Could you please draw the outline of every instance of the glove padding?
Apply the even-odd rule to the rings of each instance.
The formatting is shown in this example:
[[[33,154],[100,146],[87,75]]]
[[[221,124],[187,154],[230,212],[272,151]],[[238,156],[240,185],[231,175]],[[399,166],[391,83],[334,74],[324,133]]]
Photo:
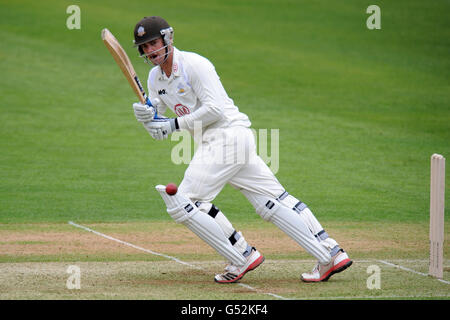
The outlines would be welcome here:
[[[153,121],[144,123],[144,126],[152,137],[157,140],[160,140],[167,139],[169,135],[177,129],[176,120],[176,118],[156,118],[158,119],[153,119]]]
[[[134,113],[136,117],[137,121],[144,123],[149,122],[153,120],[155,115],[155,108],[152,106],[144,105],[140,103],[134,103],[133,105]]]

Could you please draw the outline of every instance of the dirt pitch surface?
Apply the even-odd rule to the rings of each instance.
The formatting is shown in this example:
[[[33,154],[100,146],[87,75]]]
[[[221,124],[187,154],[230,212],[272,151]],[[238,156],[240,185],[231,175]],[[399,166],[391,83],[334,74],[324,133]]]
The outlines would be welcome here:
[[[332,277],[327,283],[307,284],[300,281],[300,273],[311,270],[315,263],[307,253],[272,225],[264,222],[241,223],[235,226],[243,232],[247,240],[265,255],[266,261],[256,270],[247,274],[239,284],[221,285],[214,283],[213,275],[222,270],[226,263],[210,248],[183,226],[170,222],[148,222],[140,223],[78,224],[97,233],[69,224],[12,224],[0,225],[0,299],[228,299],[234,300],[257,299],[450,299],[450,260],[445,260],[444,280],[428,277],[428,229],[426,225],[412,224],[362,223],[328,223],[327,231],[348,251],[354,263],[349,269]],[[79,288],[68,289],[74,284],[70,266],[75,266],[79,272]],[[443,255],[449,257],[447,249]]]

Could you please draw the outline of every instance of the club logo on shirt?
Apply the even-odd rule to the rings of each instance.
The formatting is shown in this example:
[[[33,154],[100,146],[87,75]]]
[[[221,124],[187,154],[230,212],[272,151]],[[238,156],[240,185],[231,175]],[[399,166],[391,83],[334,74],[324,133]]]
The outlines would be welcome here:
[[[174,106],[174,111],[177,116],[182,116],[186,115],[190,113],[190,109],[187,107],[181,104],[178,104]]]
[[[181,83],[177,85],[177,89],[178,89],[177,93],[180,94],[186,93],[184,92],[186,91],[184,87],[183,88],[183,83],[182,85]]]

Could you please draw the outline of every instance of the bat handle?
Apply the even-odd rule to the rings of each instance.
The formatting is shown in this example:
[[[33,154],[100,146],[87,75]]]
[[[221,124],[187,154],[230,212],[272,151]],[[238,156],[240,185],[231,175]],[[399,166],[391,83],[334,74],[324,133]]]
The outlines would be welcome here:
[[[154,106],[153,105],[148,97],[146,97],[146,104],[149,106],[154,107],[155,112],[154,119],[158,119],[159,117],[158,118],[157,108],[158,107]]]

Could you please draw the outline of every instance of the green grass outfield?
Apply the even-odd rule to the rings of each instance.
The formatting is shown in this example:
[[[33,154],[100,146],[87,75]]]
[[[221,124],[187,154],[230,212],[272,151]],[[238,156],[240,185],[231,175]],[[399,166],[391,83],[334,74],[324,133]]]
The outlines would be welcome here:
[[[199,52],[213,62],[228,93],[242,111],[249,116],[255,129],[279,129],[279,169],[277,176],[288,191],[306,202],[326,228],[358,225],[365,233],[354,234],[351,226],[338,240],[352,244],[381,232],[376,227],[393,225],[392,234],[385,239],[396,241],[396,234],[405,235],[405,226],[413,226],[409,235],[413,240],[419,230],[426,242],[429,213],[430,157],[435,152],[450,158],[450,23],[446,14],[450,9],[449,1],[376,1],[381,9],[381,30],[368,30],[366,8],[373,3],[365,1],[177,1],[28,1],[0,1],[0,150],[0,246],[12,244],[28,245],[44,239],[8,239],[8,230],[32,224],[35,231],[63,229],[70,233],[69,221],[88,225],[113,223],[132,233],[134,223],[146,225],[152,222],[173,225],[154,185],[181,181],[186,165],[175,165],[169,160],[175,141],[154,141],[136,121],[131,106],[137,99],[101,40],[100,33],[105,26],[112,31],[128,53],[141,80],[145,83],[149,69],[132,46],[132,33],[135,23],[145,15],[163,15],[175,29],[175,46],[182,50]],[[260,218],[239,192],[227,186],[214,202],[235,224],[245,226],[260,225]],[[10,263],[24,263],[68,261],[104,261],[103,257],[62,254],[40,259],[36,255],[4,254],[0,250],[0,268]],[[406,235],[390,252],[393,260],[397,251],[403,259],[427,259],[427,246],[405,254],[400,248],[410,243]],[[73,3],[81,7],[81,30],[68,30],[66,8]],[[281,249],[269,258],[311,259],[302,252],[284,257]],[[449,222],[450,178],[447,169],[445,217]],[[344,287],[328,296],[366,296],[367,292],[350,293]],[[354,258],[367,259],[370,255],[361,247]],[[406,292],[387,292],[386,296],[411,296]],[[274,231],[271,225],[264,224],[261,233]],[[202,257],[194,254],[185,258],[193,262]],[[37,295],[19,294],[11,297],[33,298]],[[144,253],[134,257],[138,261],[147,261]],[[120,255],[111,254],[108,259],[120,261]],[[184,294],[172,293],[169,297],[180,298]],[[288,291],[287,296],[303,297]],[[368,277],[362,270],[357,277]],[[426,271],[426,264],[417,267]]]

